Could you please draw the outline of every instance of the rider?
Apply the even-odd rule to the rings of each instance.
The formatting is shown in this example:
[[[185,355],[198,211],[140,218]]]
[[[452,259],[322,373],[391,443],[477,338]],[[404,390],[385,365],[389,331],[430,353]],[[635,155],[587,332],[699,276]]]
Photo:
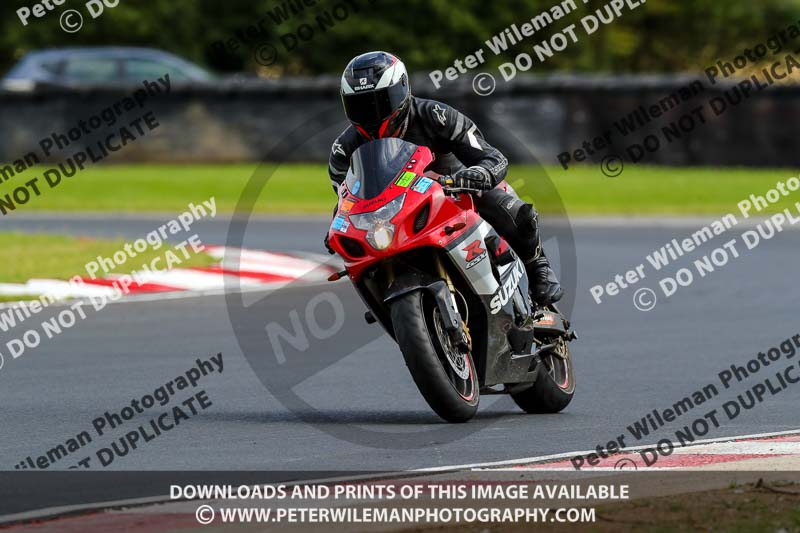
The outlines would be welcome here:
[[[475,124],[463,114],[441,102],[415,97],[410,93],[408,76],[404,64],[394,55],[379,50],[359,55],[350,61],[343,73],[340,90],[345,112],[351,124],[333,143],[329,161],[329,175],[336,191],[345,178],[352,153],[361,145],[375,138],[396,137],[417,145],[429,147],[437,157],[429,169],[440,174],[451,175],[455,186],[479,189],[483,192],[475,196],[478,213],[505,238],[525,263],[531,285],[532,298],[541,306],[560,300],[563,291],[543,251],[537,221],[537,213],[531,205],[522,201],[504,181],[508,165],[507,159],[495,148],[488,144]]]

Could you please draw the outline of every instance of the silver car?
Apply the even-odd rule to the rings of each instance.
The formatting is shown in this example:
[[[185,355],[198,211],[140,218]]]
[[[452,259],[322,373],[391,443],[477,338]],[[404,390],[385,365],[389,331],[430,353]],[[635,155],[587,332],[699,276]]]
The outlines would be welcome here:
[[[132,47],[74,47],[29,52],[9,71],[0,84],[4,90],[29,91],[41,86],[52,87],[75,88],[86,86],[109,86],[122,87],[136,85],[147,79],[160,77],[168,73],[173,82],[187,84],[204,84],[212,81],[214,76],[202,68],[172,54],[156,49]]]

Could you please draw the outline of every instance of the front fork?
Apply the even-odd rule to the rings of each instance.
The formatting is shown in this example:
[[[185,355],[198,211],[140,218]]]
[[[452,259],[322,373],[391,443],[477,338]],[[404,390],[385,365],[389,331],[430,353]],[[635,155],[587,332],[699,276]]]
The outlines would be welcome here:
[[[435,265],[438,273],[446,283],[448,289],[450,300],[452,307],[455,311],[456,315],[460,320],[460,324],[454,328],[448,329],[448,332],[454,345],[470,353],[471,349],[471,337],[469,333],[469,329],[467,324],[460,316],[456,299],[456,290],[448,273],[441,260],[441,256],[437,254],[434,259]]]

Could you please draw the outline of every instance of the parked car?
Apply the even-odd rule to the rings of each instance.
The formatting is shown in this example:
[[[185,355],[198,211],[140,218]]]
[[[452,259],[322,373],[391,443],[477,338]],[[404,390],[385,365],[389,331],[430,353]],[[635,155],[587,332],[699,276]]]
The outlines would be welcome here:
[[[169,72],[171,82],[189,84],[208,83],[214,80],[214,76],[203,68],[170,53],[155,49],[134,47],[76,47],[43,50],[29,52],[9,71],[0,84],[6,90],[28,91],[40,86],[76,88],[84,86],[125,86],[138,84],[144,80],[158,78]]]

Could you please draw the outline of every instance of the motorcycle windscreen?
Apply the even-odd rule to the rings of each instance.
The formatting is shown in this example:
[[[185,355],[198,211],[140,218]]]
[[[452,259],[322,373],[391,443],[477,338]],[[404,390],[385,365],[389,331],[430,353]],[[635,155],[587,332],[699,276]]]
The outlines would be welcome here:
[[[346,184],[351,193],[361,199],[368,200],[381,194],[405,168],[406,164],[418,148],[417,146],[397,138],[385,138],[372,141],[361,146],[352,155],[350,168],[346,177]]]

